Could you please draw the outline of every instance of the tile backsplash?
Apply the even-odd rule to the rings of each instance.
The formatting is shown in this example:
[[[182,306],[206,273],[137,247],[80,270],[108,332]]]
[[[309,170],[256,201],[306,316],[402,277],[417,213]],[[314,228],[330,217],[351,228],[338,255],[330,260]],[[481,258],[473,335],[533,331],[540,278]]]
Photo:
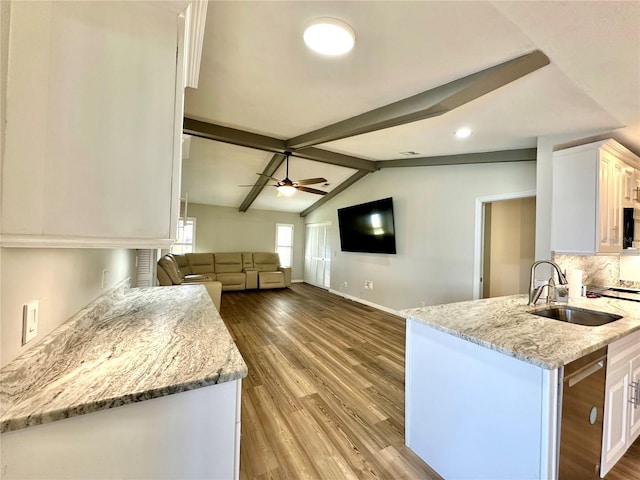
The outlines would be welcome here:
[[[640,288],[640,256],[630,257],[623,257],[615,255],[604,255],[590,256],[568,255],[556,254],[553,260],[561,267],[564,272],[567,269],[579,269],[583,271],[583,285],[598,287],[620,286],[630,288]]]

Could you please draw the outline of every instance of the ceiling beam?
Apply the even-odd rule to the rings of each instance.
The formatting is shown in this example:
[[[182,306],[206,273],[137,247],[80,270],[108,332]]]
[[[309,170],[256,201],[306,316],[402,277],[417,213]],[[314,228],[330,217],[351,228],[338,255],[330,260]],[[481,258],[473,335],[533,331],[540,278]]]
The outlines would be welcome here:
[[[378,168],[412,167],[425,166],[459,165],[464,164],[495,163],[506,162],[536,161],[537,148],[529,148],[525,149],[521,149],[485,152],[476,153],[412,158],[393,160],[377,161]]]
[[[245,198],[239,208],[239,212],[246,212],[262,191],[270,179],[286,158],[284,155],[276,153],[272,158],[259,177],[254,186]]]
[[[372,172],[360,170],[354,174],[342,183],[336,187],[327,194],[323,196],[316,202],[300,213],[300,217],[304,217],[310,213],[315,210],[328,201],[336,196],[359,180],[367,175]]]
[[[287,150],[284,140],[206,122],[184,117],[183,133],[194,136],[274,153],[281,153]],[[377,169],[376,162],[360,158],[319,149],[315,148],[309,148],[301,152],[293,152],[293,156],[307,159],[323,163],[372,172]]]
[[[294,151],[293,156],[307,159],[315,161],[354,169],[363,170],[369,172],[373,172],[378,169],[377,162],[347,155],[336,153],[330,151],[314,148],[307,148],[300,151]]]
[[[281,153],[286,150],[285,141],[279,139],[245,131],[184,117],[183,129],[183,133],[194,136],[255,149],[263,150],[268,152]]]
[[[536,50],[527,54],[407,98],[296,137],[286,141],[286,148],[294,150],[409,123],[441,115],[512,82],[549,64],[550,60],[543,52]]]

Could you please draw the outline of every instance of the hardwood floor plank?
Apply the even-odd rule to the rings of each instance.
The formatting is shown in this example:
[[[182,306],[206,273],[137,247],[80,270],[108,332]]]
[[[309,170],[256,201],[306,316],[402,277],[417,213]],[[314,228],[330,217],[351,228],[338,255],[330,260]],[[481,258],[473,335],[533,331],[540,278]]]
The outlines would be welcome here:
[[[605,476],[605,480],[640,480],[640,436],[630,447],[626,453],[609,473]]]
[[[404,446],[404,319],[343,298],[311,286],[296,284],[291,289],[250,292],[225,292],[222,298],[221,314],[248,365],[249,373],[243,382],[241,464],[240,476],[242,480],[293,479],[365,479],[372,480],[406,478],[431,480],[441,478]]]
[[[279,466],[286,477],[312,480],[321,478],[320,474],[308,457],[304,454],[303,447],[292,432],[287,419],[288,415],[278,414],[278,405],[268,391],[266,386],[257,386],[245,393],[250,396],[256,406],[256,417],[247,417],[243,414],[241,432],[253,428],[255,424],[261,424],[267,433],[271,446],[279,462]],[[259,455],[260,453],[253,444],[248,441],[244,443],[249,445],[247,455]],[[241,463],[241,478],[250,478]]]
[[[403,319],[307,285],[295,284],[291,289],[248,292],[225,292],[222,297],[221,314],[248,365],[249,373],[243,382],[241,463],[240,478],[244,480],[296,480],[381,479],[433,480],[442,478],[404,445],[404,409],[405,325]],[[640,480],[640,438],[607,476],[605,480]]]

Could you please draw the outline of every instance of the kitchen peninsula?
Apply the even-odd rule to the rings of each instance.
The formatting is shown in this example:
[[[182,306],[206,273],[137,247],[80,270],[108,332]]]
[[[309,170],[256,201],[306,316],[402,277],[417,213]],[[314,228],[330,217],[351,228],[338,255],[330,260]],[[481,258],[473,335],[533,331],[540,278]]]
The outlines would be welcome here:
[[[89,305],[34,347],[0,370],[2,478],[181,478],[237,478],[239,465],[240,395],[241,380],[247,373],[247,368],[205,288],[201,285],[135,289],[121,285]]]
[[[597,327],[576,325],[534,315],[528,312],[547,306],[529,307],[526,294],[404,310],[407,319],[406,386],[406,444],[441,475],[449,480],[466,478],[507,479],[556,479],[558,454],[559,392],[558,381],[564,365],[640,331],[640,303],[606,298],[570,300],[569,306],[621,315],[622,319]]]

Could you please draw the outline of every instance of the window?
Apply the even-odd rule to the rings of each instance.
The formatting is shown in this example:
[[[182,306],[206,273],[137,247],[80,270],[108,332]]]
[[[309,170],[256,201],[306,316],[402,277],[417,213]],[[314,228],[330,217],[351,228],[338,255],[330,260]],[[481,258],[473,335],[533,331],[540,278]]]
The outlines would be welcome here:
[[[171,246],[171,253],[178,254],[192,253],[195,248],[195,240],[196,218],[187,216],[186,225],[183,217],[178,219],[176,242]]]
[[[276,224],[276,252],[279,254],[281,266],[286,267],[291,267],[292,260],[293,240],[293,232],[294,226],[290,224]]]

